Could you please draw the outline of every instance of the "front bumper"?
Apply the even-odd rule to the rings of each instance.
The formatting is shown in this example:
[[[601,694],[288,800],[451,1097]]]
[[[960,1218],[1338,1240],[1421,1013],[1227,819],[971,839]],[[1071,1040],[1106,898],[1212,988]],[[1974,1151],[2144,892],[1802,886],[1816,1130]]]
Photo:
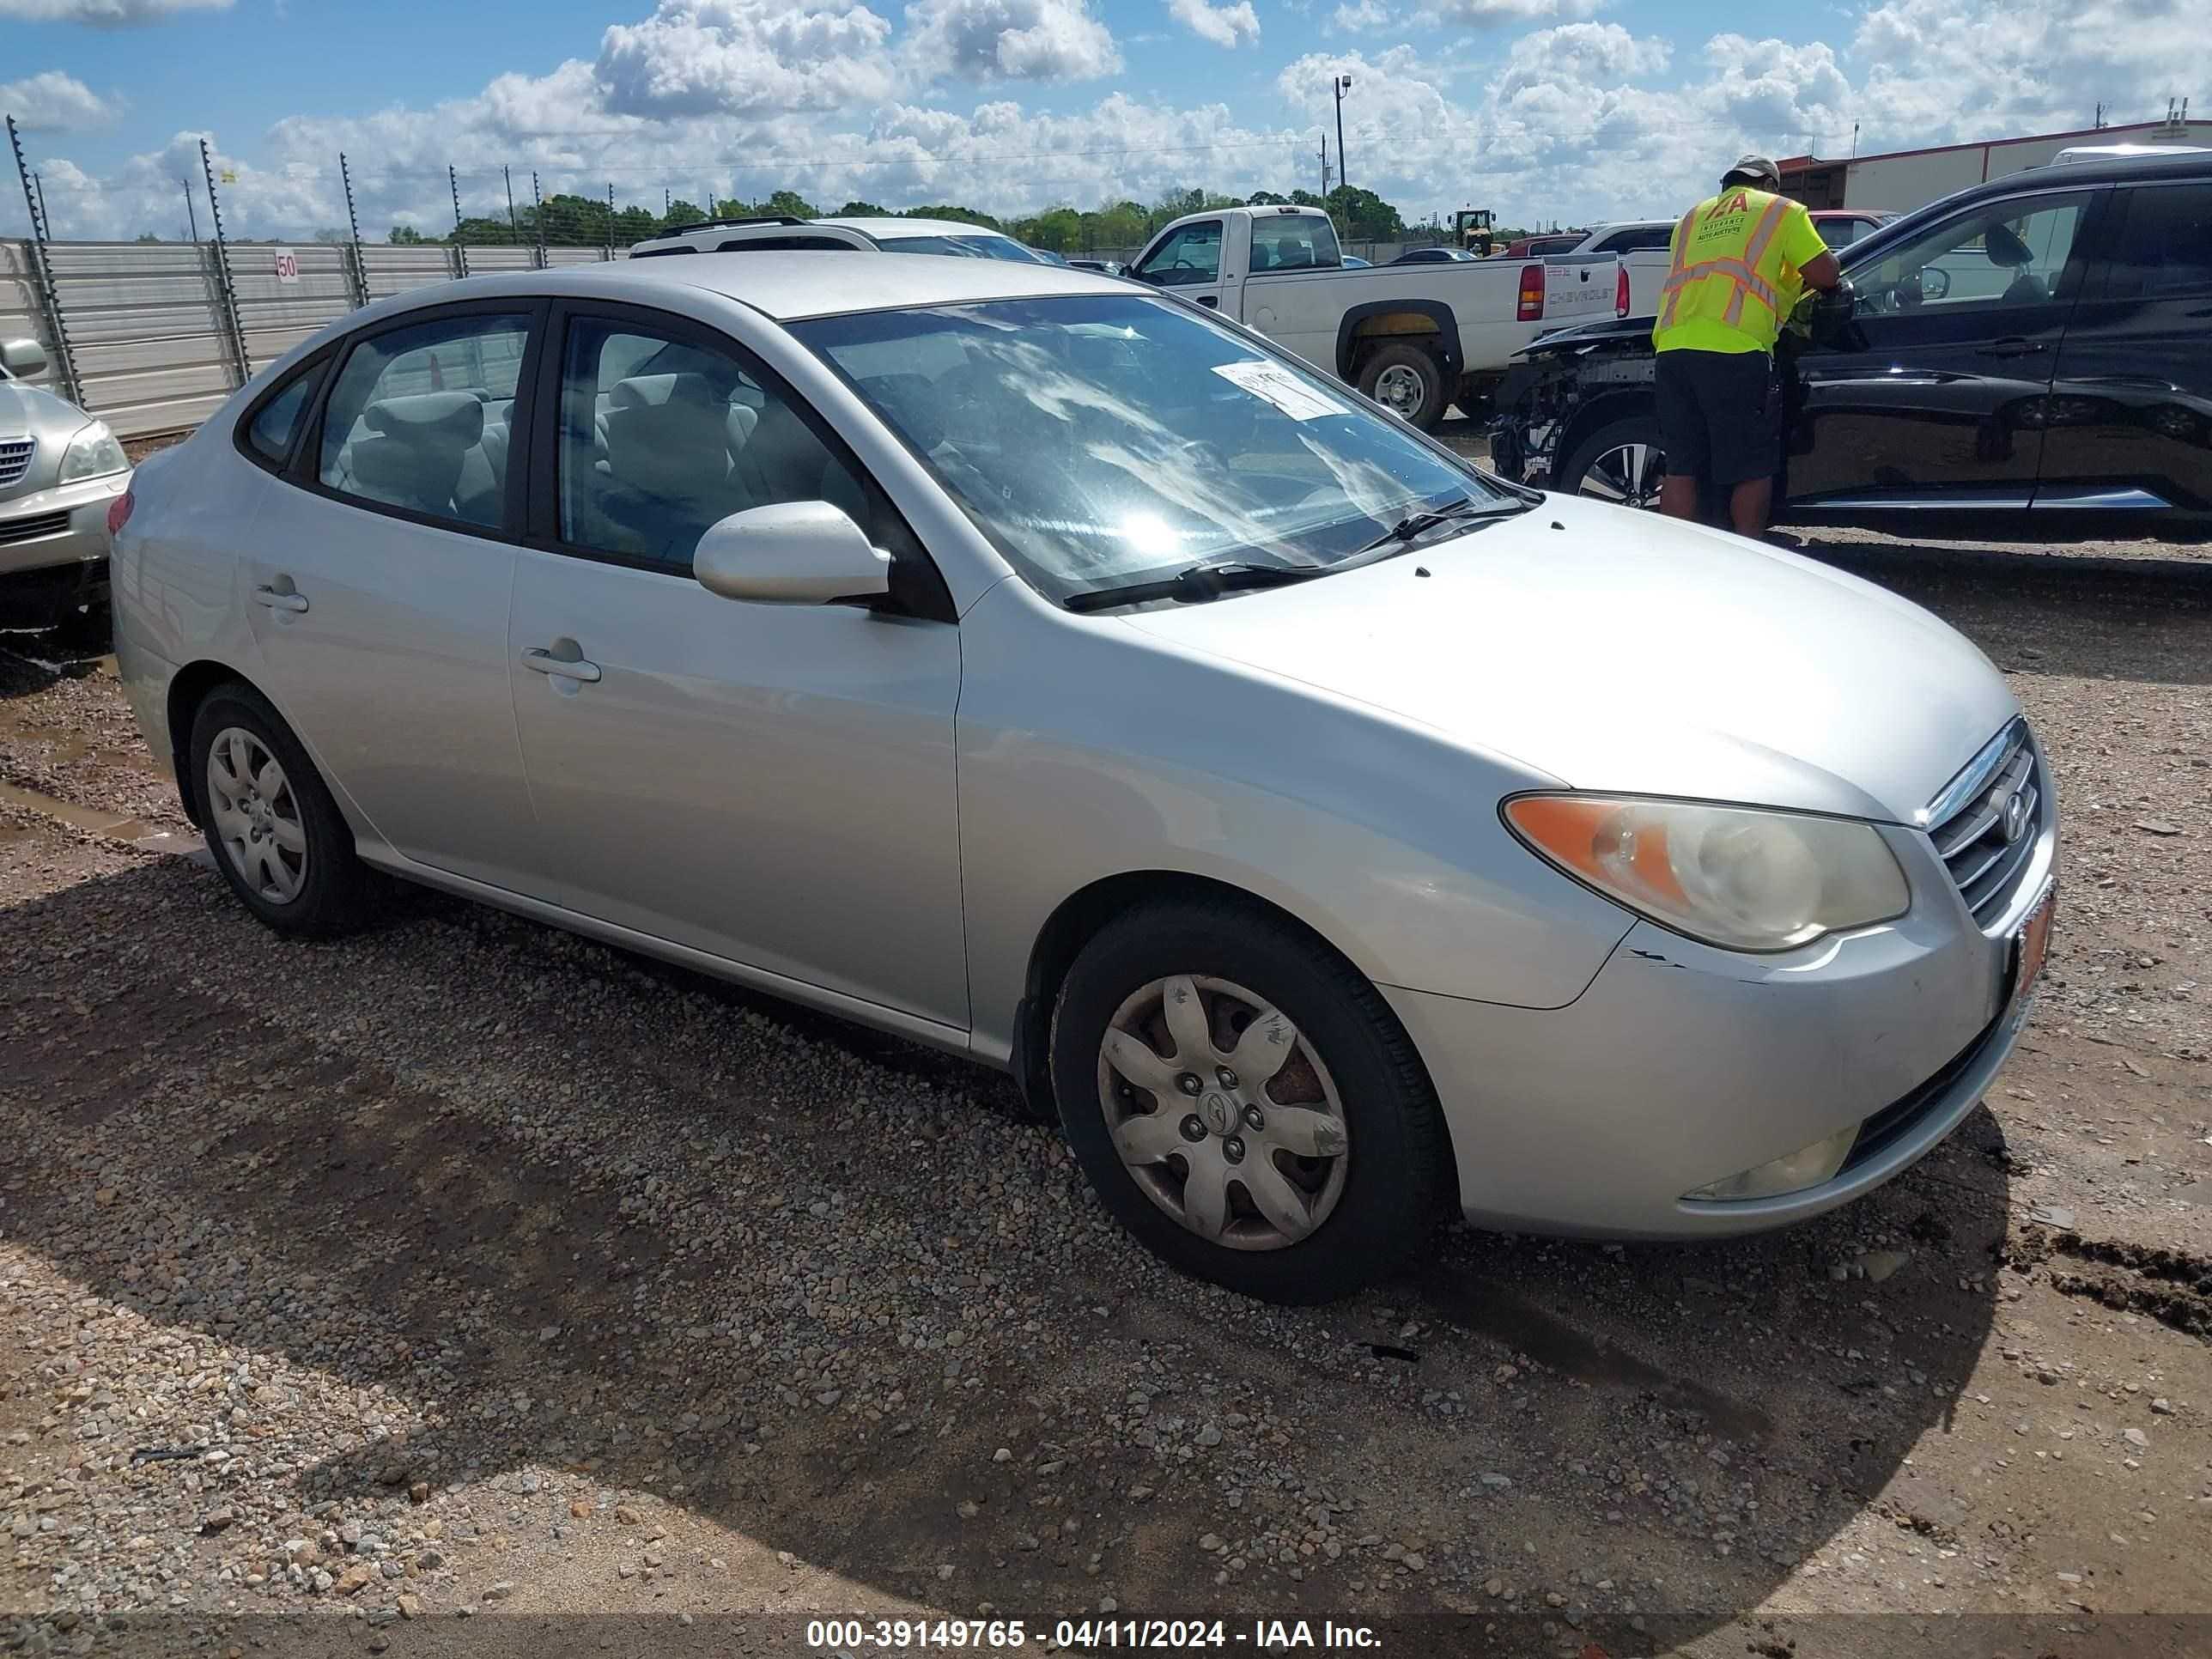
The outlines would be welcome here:
[[[0,501],[0,576],[68,567],[106,559],[110,547],[106,516],[110,502],[130,485],[130,471],[46,489]]]
[[[2014,935],[2051,884],[2057,834],[2053,810],[2003,911],[1978,926],[1923,832],[1885,829],[1914,890],[1914,908],[1899,921],[1775,957],[1750,957],[1701,945],[1644,922],[1632,928],[1583,996],[1565,1009],[1530,1011],[1384,987],[1384,993],[1426,1061],[1451,1133],[1462,1209],[1472,1222],[1503,1230],[1587,1237],[1679,1238],[1720,1237],[1790,1224],[1833,1208],[1895,1176],[1940,1142],[1970,1113],[2018,1040],[2032,999],[2014,984]],[[1832,1179],[1803,1190],[1752,1200],[1695,1201],[1681,1195],[1869,1121],[1852,1153]]]

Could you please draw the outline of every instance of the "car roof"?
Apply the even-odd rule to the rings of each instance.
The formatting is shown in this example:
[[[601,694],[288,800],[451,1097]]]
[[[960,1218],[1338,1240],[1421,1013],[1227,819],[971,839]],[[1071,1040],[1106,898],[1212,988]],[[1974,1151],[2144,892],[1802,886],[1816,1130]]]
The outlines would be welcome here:
[[[1130,295],[1128,283],[1060,264],[887,252],[856,259],[848,251],[769,251],[704,252],[690,258],[625,260],[471,278],[421,288],[349,316],[334,332],[349,331],[364,319],[472,299],[553,295],[665,307],[686,289],[726,296],[781,323],[854,312],[1070,295]]]
[[[987,227],[960,221],[895,216],[857,216],[850,217],[825,217],[808,222],[812,224],[833,226],[860,231],[882,240],[896,240],[903,236],[939,235],[979,235],[1004,237],[1005,234]]]

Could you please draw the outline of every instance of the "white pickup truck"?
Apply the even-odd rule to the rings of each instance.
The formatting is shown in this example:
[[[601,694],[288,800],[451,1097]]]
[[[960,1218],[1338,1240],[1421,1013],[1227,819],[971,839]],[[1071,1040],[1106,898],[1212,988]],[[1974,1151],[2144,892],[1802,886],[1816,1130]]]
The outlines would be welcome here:
[[[1502,378],[1514,354],[1549,330],[1624,315],[1628,300],[1619,261],[1610,254],[1346,268],[1329,216],[1316,208],[1262,206],[1221,210],[1179,218],[1158,233],[1127,274],[1238,320],[1419,426],[1432,428],[1452,403],[1479,404]]]

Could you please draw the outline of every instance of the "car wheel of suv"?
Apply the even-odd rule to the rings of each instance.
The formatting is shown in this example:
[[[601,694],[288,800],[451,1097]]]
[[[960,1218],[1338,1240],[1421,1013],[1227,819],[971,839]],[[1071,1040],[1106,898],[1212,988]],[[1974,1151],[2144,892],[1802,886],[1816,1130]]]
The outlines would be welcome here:
[[[1071,968],[1056,1004],[1050,1041],[1054,1093],[1073,1152],[1107,1209],[1141,1242],[1177,1269],[1243,1293],[1279,1303],[1320,1303],[1347,1294],[1389,1271],[1431,1228],[1447,1164],[1446,1137],[1433,1092],[1412,1044],[1372,985],[1340,958],[1285,922],[1227,903],[1145,906],[1116,920],[1091,940]]]
[[[353,836],[301,745],[264,698],[242,684],[221,687],[204,699],[194,718],[190,752],[199,813],[208,846],[224,879],[257,918],[280,933],[306,937],[330,937],[356,926],[366,907],[370,877],[355,854]]]
[[[1417,346],[1390,343],[1374,351],[1360,367],[1357,386],[1362,393],[1425,431],[1432,428],[1442,416],[1447,400],[1445,377],[1435,358]]]
[[[1656,415],[1632,416],[1609,423],[1584,439],[1559,472],[1553,486],[1555,489],[1642,509],[1656,509],[1665,467],[1664,449]]]

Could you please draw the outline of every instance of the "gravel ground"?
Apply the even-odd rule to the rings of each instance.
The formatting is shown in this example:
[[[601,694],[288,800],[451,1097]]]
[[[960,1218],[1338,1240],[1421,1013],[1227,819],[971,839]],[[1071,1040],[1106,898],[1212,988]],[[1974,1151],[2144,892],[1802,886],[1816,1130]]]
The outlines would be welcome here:
[[[2212,586],[2191,549],[2133,561],[2005,559],[1884,539],[1823,545],[1949,617],[2009,672],[2052,754],[2069,823],[2063,908],[2035,1025],[1982,1110],[1911,1174],[1842,1213],[1778,1237],[1700,1249],[1580,1246],[1447,1230],[1418,1274],[1334,1309],[1281,1310],[1247,1304],[1157,1269],[1102,1218],[1054,1133],[1026,1120],[1006,1083],[954,1060],[453,900],[398,889],[380,926],[342,945],[287,945],[253,926],[205,867],[130,841],[184,828],[102,661],[0,651],[0,1648],[30,1651],[805,1652],[808,1616],[1146,1617],[1364,1620],[1397,1653],[2075,1653],[2212,1651],[2212,1016],[2205,988],[2212,876]]]

